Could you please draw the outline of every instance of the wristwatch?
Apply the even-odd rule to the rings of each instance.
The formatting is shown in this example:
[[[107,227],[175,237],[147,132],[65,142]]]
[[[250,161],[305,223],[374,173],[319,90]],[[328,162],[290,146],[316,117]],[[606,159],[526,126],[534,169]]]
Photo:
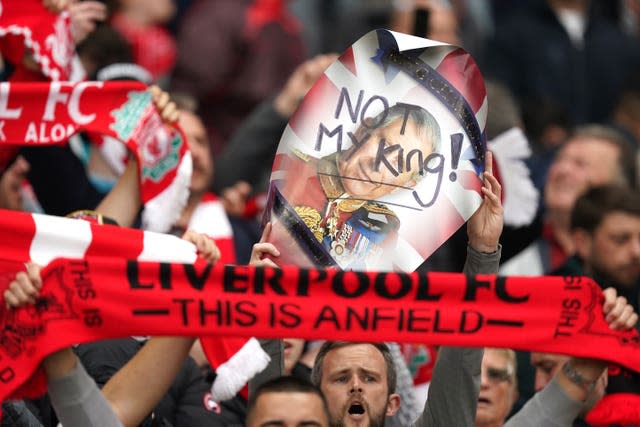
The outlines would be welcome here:
[[[591,393],[596,385],[597,379],[593,380],[588,379],[583,376],[570,362],[567,362],[563,365],[562,370],[565,375],[571,382],[580,387],[589,393]]]

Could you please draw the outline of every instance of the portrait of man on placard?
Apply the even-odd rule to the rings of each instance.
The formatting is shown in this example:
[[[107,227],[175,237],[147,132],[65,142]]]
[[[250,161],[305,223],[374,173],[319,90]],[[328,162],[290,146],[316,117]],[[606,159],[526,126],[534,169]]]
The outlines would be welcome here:
[[[467,124],[461,114],[461,101],[471,114],[465,115],[478,127],[473,111],[451,83],[433,69],[432,78],[440,87],[434,94],[435,82],[423,82],[402,65],[389,64],[379,46],[389,43],[389,32],[372,32],[362,38],[328,68],[305,98],[287,126],[280,143],[272,171],[271,188],[267,209],[268,218],[273,224],[271,240],[283,253],[278,262],[303,267],[337,267],[345,270],[412,271],[471,215],[480,202],[480,184],[478,164],[483,164],[484,145],[469,140]],[[426,61],[431,47],[443,63],[442,53],[462,51],[454,46],[438,44],[421,50]],[[441,96],[444,88],[452,92],[454,103],[449,104]],[[412,43],[425,43],[425,39],[411,38]]]
[[[440,129],[434,117],[422,107],[405,104],[397,104],[367,119],[356,128],[354,138],[360,143],[320,158],[315,158],[297,151],[292,152],[293,162],[300,163],[291,169],[287,183],[282,190],[288,196],[287,200],[317,240],[341,268],[362,270],[372,265],[382,265],[385,251],[395,249],[400,221],[394,207],[377,199],[398,190],[411,190],[424,175],[424,162],[439,147]]]

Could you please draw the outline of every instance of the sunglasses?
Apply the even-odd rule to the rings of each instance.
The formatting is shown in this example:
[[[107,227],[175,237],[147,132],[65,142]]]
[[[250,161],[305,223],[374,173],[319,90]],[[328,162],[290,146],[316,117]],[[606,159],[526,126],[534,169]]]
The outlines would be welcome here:
[[[490,381],[494,383],[498,383],[506,381],[511,382],[512,378],[507,368],[501,369],[500,368],[488,367],[486,373],[487,373],[487,377]]]

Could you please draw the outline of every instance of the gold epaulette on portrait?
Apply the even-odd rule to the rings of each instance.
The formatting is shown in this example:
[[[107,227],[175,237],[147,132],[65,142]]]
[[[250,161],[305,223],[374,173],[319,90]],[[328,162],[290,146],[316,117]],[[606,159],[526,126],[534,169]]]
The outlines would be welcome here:
[[[322,229],[319,227],[321,220],[321,216],[319,212],[315,209],[311,207],[305,206],[295,206],[294,209],[295,211],[305,224],[308,228],[314,235],[318,241],[322,241],[323,235]]]
[[[373,213],[382,214],[389,216],[391,216],[396,217],[396,216],[395,212],[394,212],[386,206],[382,204],[375,202],[371,202],[366,204],[365,204],[364,208],[368,211]]]
[[[305,162],[308,162],[313,158],[307,154],[306,154],[299,150],[294,148],[293,150],[292,148],[292,154],[296,157]]]

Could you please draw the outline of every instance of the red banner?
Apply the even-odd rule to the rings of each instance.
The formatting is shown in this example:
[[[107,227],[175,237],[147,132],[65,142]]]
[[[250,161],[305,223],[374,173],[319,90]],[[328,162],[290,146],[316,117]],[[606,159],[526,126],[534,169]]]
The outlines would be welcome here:
[[[151,94],[144,84],[135,82],[90,82],[73,83],[52,82],[48,83],[0,83],[0,143],[20,145],[58,145],[66,143],[69,137],[81,131],[111,136],[123,142],[141,161],[142,179],[149,182],[144,187],[143,200],[147,201],[169,185],[173,177],[168,171],[176,168],[181,157],[187,149],[184,140],[176,129],[164,126],[151,101]],[[164,128],[164,134],[157,132]]]
[[[136,122],[151,99],[150,94],[146,94],[146,85],[135,82],[106,82],[89,81],[77,83],[63,82],[39,83],[10,83],[4,82],[0,84],[0,120],[1,126],[0,140],[3,144],[40,145],[63,144],[71,136],[79,131],[86,131],[107,134],[126,142],[132,133],[116,132],[115,122],[117,109],[129,101],[137,101],[137,109],[129,109],[133,116],[130,120],[118,128],[132,127]]]
[[[96,258],[85,260],[55,260],[43,272],[44,287],[36,305],[10,312],[2,306],[0,314],[0,399],[5,399],[31,377],[41,360],[51,352],[74,343],[132,335],[218,335],[274,338],[295,336],[307,339],[334,339],[356,341],[420,342],[456,346],[490,346],[569,354],[607,360],[640,372],[640,336],[636,330],[623,332],[610,330],[602,315],[602,292],[594,281],[581,277],[501,277],[485,275],[469,278],[461,274],[439,273],[374,273],[286,268],[281,270],[243,266],[213,266],[204,263],[172,264],[117,259]]]
[[[179,128],[165,125],[152,102],[151,93],[144,84],[133,82],[90,82],[75,83],[62,82],[40,83],[0,83],[0,145],[20,145],[31,146],[58,145],[66,143],[69,137],[81,131],[113,137],[123,142],[138,159],[142,203],[155,202],[147,206],[143,221],[152,231],[167,231],[184,206],[188,194],[187,189],[191,172],[190,156],[186,163],[187,143]],[[169,215],[161,209],[171,209]]]

